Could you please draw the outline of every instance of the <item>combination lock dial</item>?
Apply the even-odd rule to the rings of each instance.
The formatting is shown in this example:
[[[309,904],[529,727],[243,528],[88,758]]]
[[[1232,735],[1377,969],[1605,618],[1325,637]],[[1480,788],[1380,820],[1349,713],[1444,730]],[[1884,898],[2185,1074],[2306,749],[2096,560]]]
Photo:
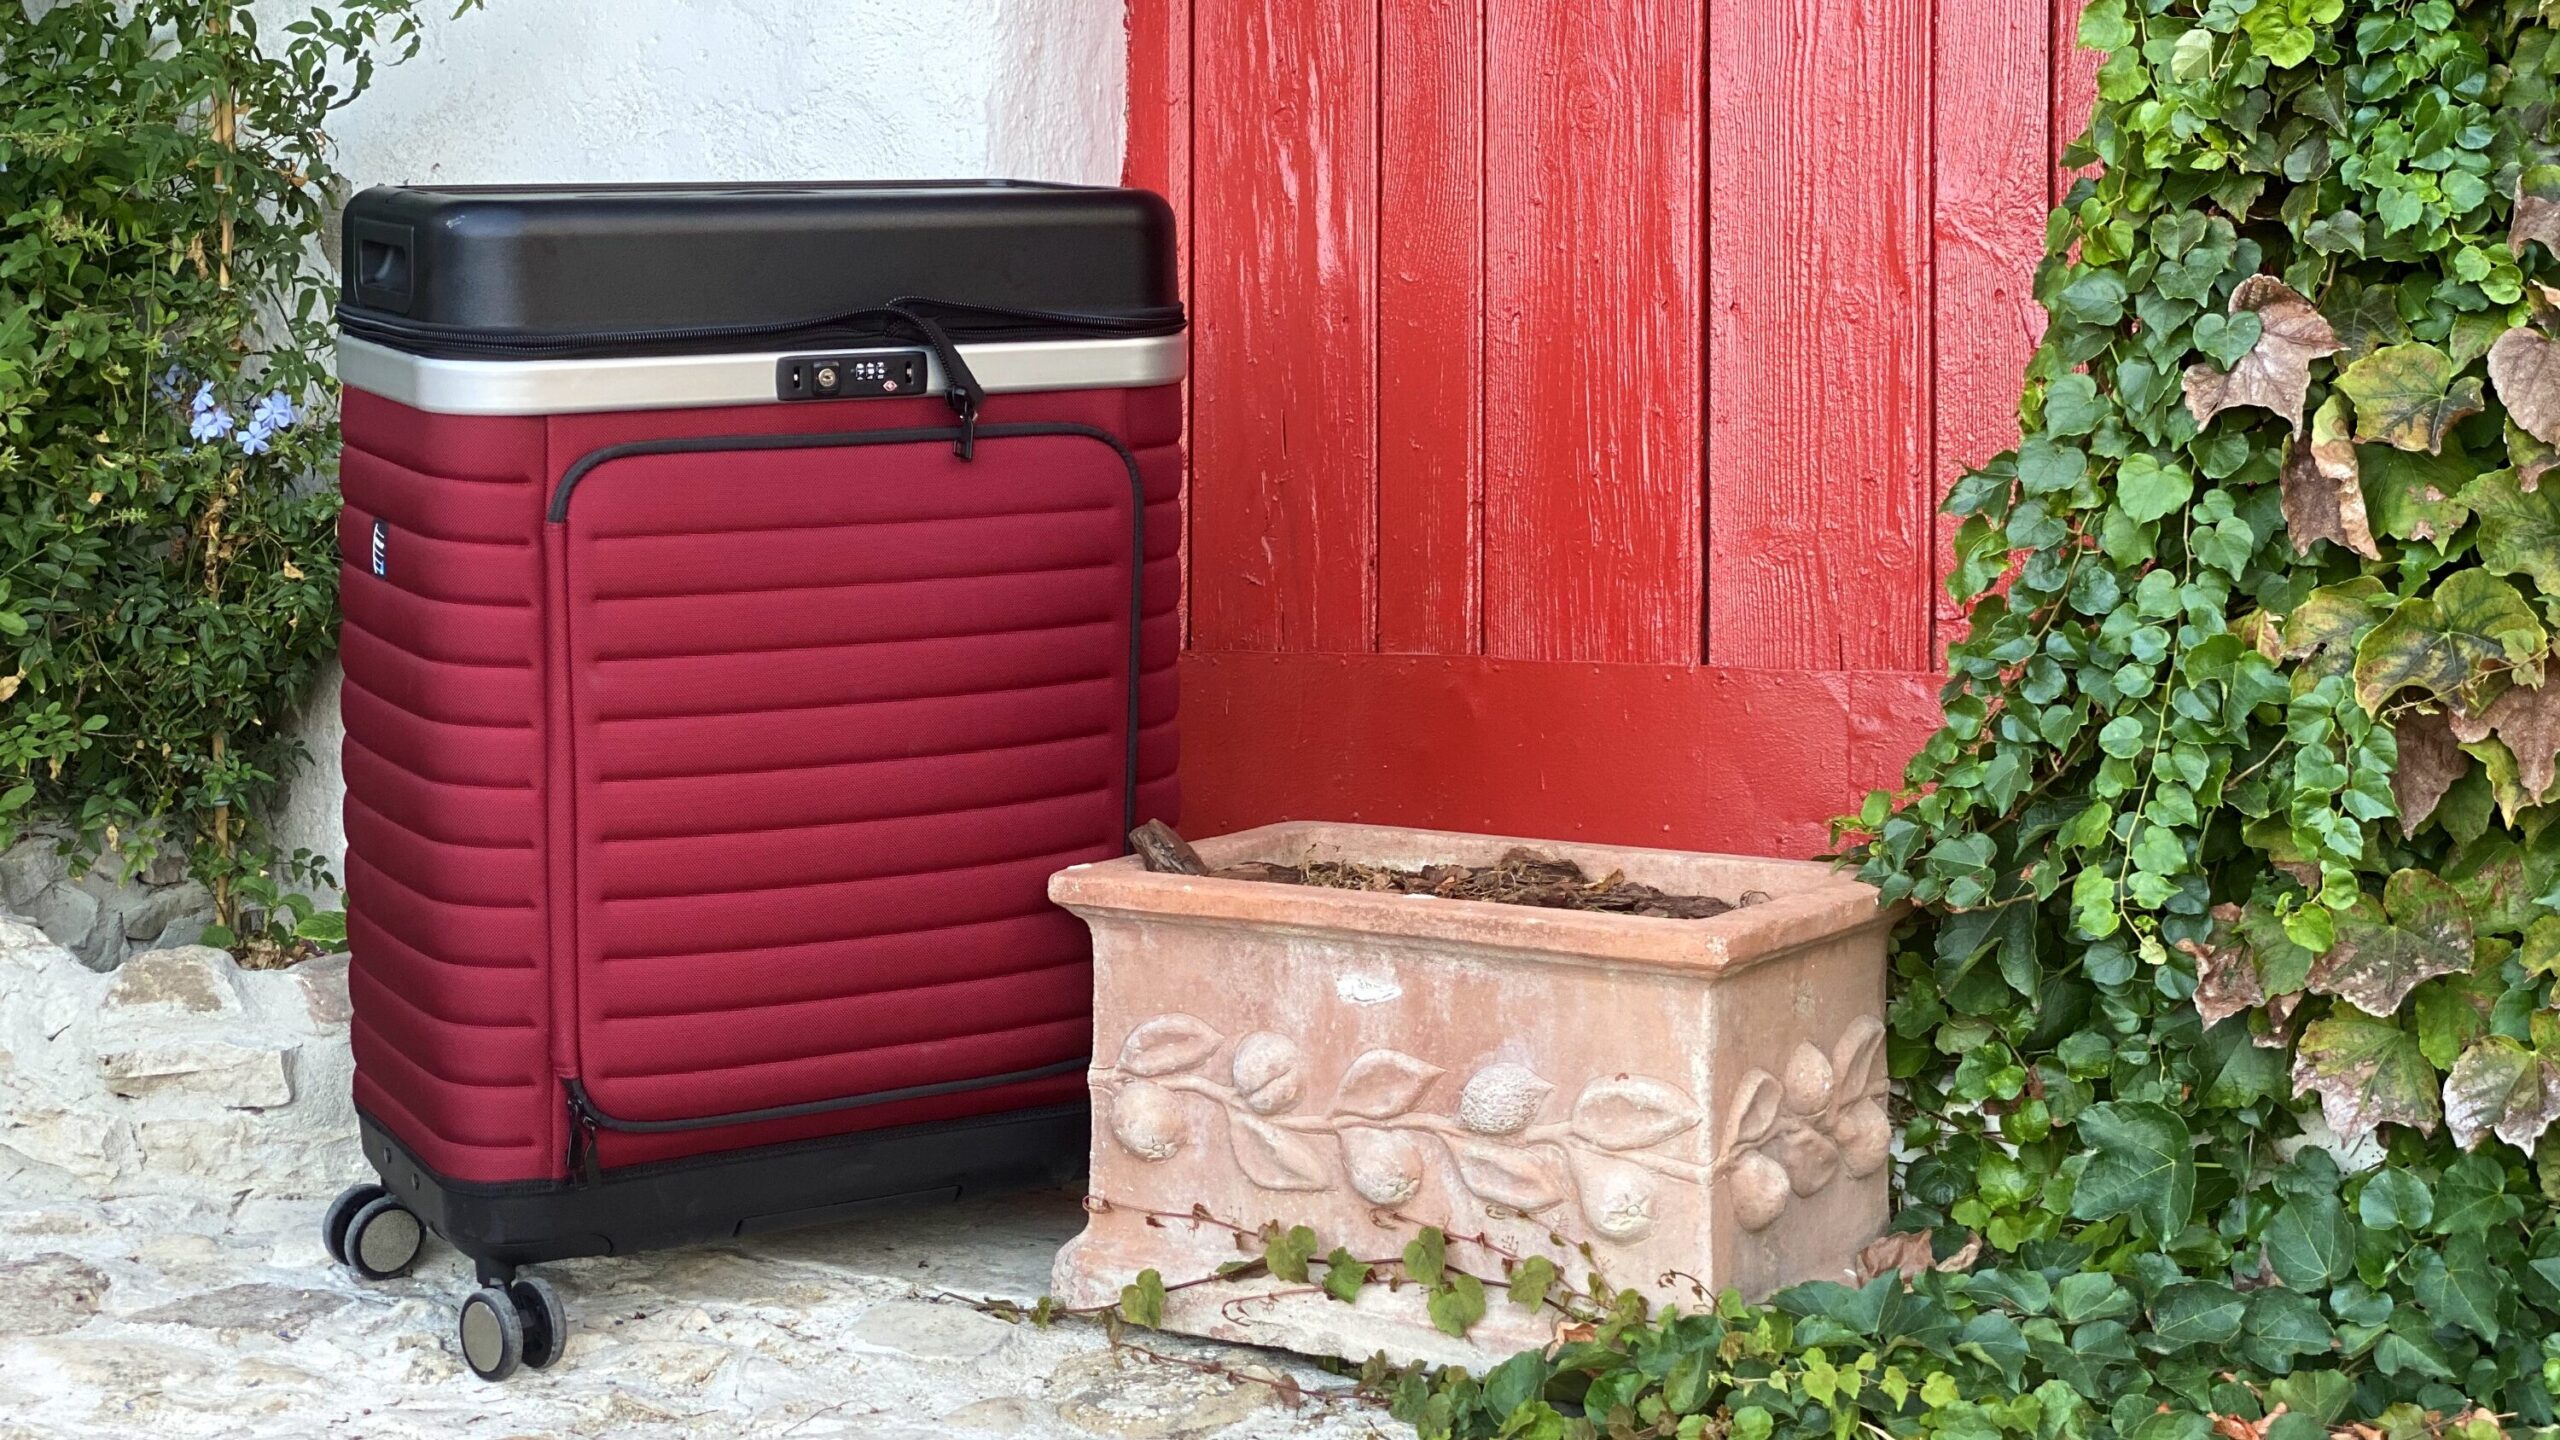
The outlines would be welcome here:
[[[831,356],[788,357],[777,363],[777,394],[783,400],[890,397],[924,394],[929,373],[926,351],[873,351]]]

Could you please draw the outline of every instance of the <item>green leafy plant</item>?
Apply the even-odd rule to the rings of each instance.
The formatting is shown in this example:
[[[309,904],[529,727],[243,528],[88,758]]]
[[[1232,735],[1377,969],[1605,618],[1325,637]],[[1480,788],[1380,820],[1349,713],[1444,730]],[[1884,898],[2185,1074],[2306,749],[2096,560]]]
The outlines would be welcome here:
[[[337,177],[322,125],[366,87],[377,51],[415,49],[414,0],[340,0],[266,38],[238,0],[60,0],[33,8],[0,4],[0,435],[0,630],[16,653],[0,683],[0,827],[43,817],[138,861],[156,848],[181,848],[230,908],[235,885],[269,865],[255,815],[294,757],[283,723],[331,654],[336,580],[328,281],[313,265]]]
[[[1864,1286],[1812,1285],[1694,1315],[1613,1318],[1590,1335],[1477,1376],[1408,1372],[1376,1377],[1426,1436],[2034,1436],[2036,1440],[2478,1436],[2553,1424],[2560,1377],[2560,805],[2560,477],[2560,4],[2528,0],[2092,0],[2079,35],[2107,55],[2091,130],[2066,158],[2096,167],[2053,216],[2036,291],[2051,321],[2026,377],[2022,444],[1956,483],[1956,596],[1971,603],[1970,633],[1950,650],[1944,728],[1840,833],[1865,878],[1918,910],[1897,954],[1890,1062],[1905,1098],[1904,1233],[1917,1255]]]
[[[2235,1374],[2258,1389],[2290,1371],[2336,1370],[2356,1418],[2403,1403],[2455,1414],[2474,1402],[2543,1425],[2555,1418],[2542,1338],[2560,1322],[2551,1120],[2560,1114],[2560,921],[2560,831],[2551,826],[2560,684],[2546,684],[2560,599],[2560,396],[2556,11],[2533,0],[2097,0],[2081,37],[2108,52],[2094,125],[2074,160],[2103,165],[2056,213],[2037,289],[2053,319],[2029,372],[2021,447],[1959,482],[1956,594],[1973,602],[1971,633],[1951,651],[1945,727],[1849,828],[1868,879],[1929,912],[1899,960],[1893,1067],[1916,1103],[1907,1186],[1919,1220],[1979,1229],[2005,1266],[2074,1264],[2127,1281],[2142,1310],[2125,1323],[2144,1364],[2111,1382],[2204,1410],[2203,1371]]]

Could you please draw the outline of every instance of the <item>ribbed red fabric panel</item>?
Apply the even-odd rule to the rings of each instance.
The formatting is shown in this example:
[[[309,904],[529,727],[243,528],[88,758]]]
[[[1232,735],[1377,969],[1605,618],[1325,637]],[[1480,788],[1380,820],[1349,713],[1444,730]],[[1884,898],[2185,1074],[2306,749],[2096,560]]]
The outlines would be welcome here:
[[[634,456],[599,464],[580,483],[565,526],[546,536],[543,511],[561,474],[591,450],[664,437],[904,428],[948,423],[939,403],[921,400],[493,420],[428,416],[351,391],[346,415],[349,908],[357,970],[358,1101],[444,1175],[483,1182],[564,1174],[561,1076],[579,1074],[606,1112],[642,1120],[761,1108],[1069,1061],[1089,1044],[1089,966],[1082,926],[1044,901],[1048,873],[1118,851],[1127,700],[1130,482],[1118,451],[1081,435],[990,439],[964,464],[943,443]],[[1179,410],[1171,389],[997,397],[990,421],[1086,424],[1120,437],[1139,457],[1148,506],[1145,620],[1140,636],[1140,816],[1174,813]],[[608,1166],[1073,1099],[1084,1082],[1073,1074],[1048,1081],[746,1127],[601,1138]],[[373,577],[366,562],[377,515],[390,524],[389,574]]]
[[[426,415],[352,389],[345,394],[341,525],[348,908],[356,1100],[432,1167],[455,1178],[498,1181],[555,1174],[565,1142],[549,1042],[544,905],[539,527],[546,490],[544,421],[537,419],[467,419]],[[385,574],[370,572],[375,522],[385,527]]]

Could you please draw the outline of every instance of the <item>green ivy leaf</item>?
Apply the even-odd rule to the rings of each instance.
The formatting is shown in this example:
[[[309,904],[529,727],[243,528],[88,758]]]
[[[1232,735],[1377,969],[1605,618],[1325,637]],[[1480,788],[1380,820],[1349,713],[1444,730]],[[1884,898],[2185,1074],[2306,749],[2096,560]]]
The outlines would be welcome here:
[[[2158,520],[2186,505],[2194,491],[2194,477],[2185,467],[2142,453],[2127,456],[2120,464],[2117,476],[2119,506],[2136,521]]]
[[[1322,1287],[1327,1295],[1342,1303],[1353,1303],[1372,1277],[1370,1267],[1341,1246],[1329,1252]]]
[[[2135,1216],[2153,1237],[2164,1240],[2184,1229],[2194,1202],[2197,1173],[2191,1134],[2183,1119],[2165,1106],[2147,1102],[2108,1102],[2090,1107],[2078,1120],[2079,1137],[2095,1151],[2072,1194],[2072,1213],[2080,1219],[2100,1220],[2122,1215]]]
[[[2405,1170],[2386,1169],[2372,1174],[2359,1197],[2358,1215],[2365,1225],[2378,1230],[2422,1231],[2433,1217],[2433,1197],[2431,1189],[2422,1178]]]
[[[2325,1369],[2297,1373],[2271,1383],[2267,1389],[2270,1408],[2279,1403],[2291,1414],[2301,1415],[2324,1431],[2343,1415],[2353,1396],[2354,1382],[2347,1374]]]
[[[2299,1358],[2329,1353],[2336,1344],[2336,1334],[2321,1312],[2319,1302],[2311,1296],[2284,1287],[2255,1290],[2247,1296],[2240,1350],[2252,1363],[2279,1374],[2289,1371]]]
[[[2494,1345],[2502,1333],[2499,1317],[2504,1282],[2479,1236],[2452,1236],[2436,1249],[2418,1251],[2414,1258],[2416,1299],[2437,1321],[2464,1327]]]
[[[2506,1166],[2486,1152],[2463,1155],[2447,1166],[2437,1188],[2431,1227],[2436,1234],[2485,1234],[2522,1217],[2523,1199],[2508,1192]]]
[[[1161,1274],[1153,1267],[1141,1271],[1134,1281],[1122,1288],[1119,1306],[1120,1318],[1131,1324],[1152,1329],[1161,1327],[1166,1299],[1166,1291]]]
[[[2448,430],[2461,419],[2486,408],[2481,378],[2457,375],[2452,357],[2433,345],[2415,342],[2383,347],[2346,367],[2335,384],[2357,407],[2356,440],[2386,443],[2403,450],[2438,452]]]
[[[2356,1234],[2341,1202],[2333,1195],[2300,1195],[2286,1201],[2269,1222],[2265,1234],[2268,1262],[2285,1284],[2298,1290],[2320,1290],[2352,1272]]]
[[[1530,1256],[1519,1263],[1509,1282],[1508,1295],[1511,1301],[1521,1308],[1534,1311],[1542,1307],[1557,1278],[1556,1267],[1544,1256]]]
[[[1403,1260],[1407,1274],[1418,1283],[1427,1286],[1435,1286],[1441,1283],[1445,1270],[1446,1241],[1444,1233],[1436,1227],[1423,1227],[1404,1249]]]
[[[2075,372],[2058,378],[2047,388],[2043,414],[2045,428],[2055,435],[2069,437],[2085,436],[2095,431],[2113,407],[2099,397],[2095,380],[2087,374]]]
[[[2378,535],[2441,546],[2450,543],[2471,515],[2459,495],[2478,473],[2458,439],[2448,439],[2441,454],[2401,452],[2387,447],[2358,446],[2362,494],[2369,521]]]
[[[1462,1338],[1486,1314],[1487,1304],[1482,1284],[1473,1276],[1458,1271],[1448,1275],[1444,1283],[1434,1287],[1427,1302],[1427,1309],[1435,1328],[1453,1337]]]
[[[2077,39],[2080,46],[2100,52],[2110,52],[2126,48],[2133,43],[2135,32],[2127,13],[2126,0],[2092,0],[2080,17],[2077,29]]]
[[[2560,484],[2528,491],[2520,490],[2516,470],[2509,468],[2481,474],[2460,492],[2460,502],[2479,517],[2480,527],[2476,543],[2483,567],[2498,575],[2527,575],[2545,595],[2560,595]]]
[[[1284,1230],[1274,1227],[1266,1237],[1264,1256],[1267,1268],[1274,1277],[1295,1284],[1308,1283],[1310,1261],[1319,1249],[1319,1238],[1309,1226],[1297,1225]]]
[[[2148,1307],[2155,1338],[2162,1347],[2174,1349],[2198,1345],[2223,1345],[2239,1336],[2248,1303],[2228,1285],[2209,1281],[2184,1281],[2166,1286]]]

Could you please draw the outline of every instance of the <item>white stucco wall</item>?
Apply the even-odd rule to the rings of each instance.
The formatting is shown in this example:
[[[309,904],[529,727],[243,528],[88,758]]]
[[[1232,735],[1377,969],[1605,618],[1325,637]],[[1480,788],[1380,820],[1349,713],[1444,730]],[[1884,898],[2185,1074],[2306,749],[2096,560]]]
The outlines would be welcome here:
[[[343,170],[355,185],[593,180],[709,180],[993,176],[1101,183],[1117,180],[1126,132],[1125,0],[487,0],[483,10],[451,20],[440,0],[423,0],[431,18],[418,56],[380,74],[372,90],[331,123]],[[299,727],[312,758],[277,816],[281,843],[320,852],[336,874],[344,851],[334,678]],[[304,0],[262,5],[271,27],[308,8]]]

